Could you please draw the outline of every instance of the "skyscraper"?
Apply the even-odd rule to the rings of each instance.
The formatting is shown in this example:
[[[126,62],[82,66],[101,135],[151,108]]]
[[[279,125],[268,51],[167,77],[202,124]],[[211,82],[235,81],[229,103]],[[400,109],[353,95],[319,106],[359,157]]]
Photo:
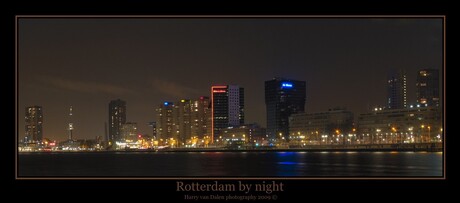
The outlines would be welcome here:
[[[238,126],[244,124],[244,88],[240,87],[236,85],[213,85],[211,88],[211,122],[212,128],[211,137],[212,143],[214,140],[214,136],[218,134],[221,129],[231,126]]]
[[[116,100],[112,100],[109,104],[109,141],[114,141],[122,139],[121,134],[121,129],[122,125],[126,123],[126,102],[122,100],[118,99]]]
[[[306,82],[288,79],[279,78],[275,78],[271,80],[265,81],[265,98],[267,117],[267,134],[271,140],[272,139],[279,138],[283,136],[289,139],[289,117],[293,114],[303,112],[305,111],[306,91]]]
[[[190,139],[191,135],[191,113],[192,109],[191,105],[191,101],[187,99],[182,99],[174,105],[173,115],[174,115],[173,119],[173,123],[174,123],[178,141],[179,141],[178,146],[180,146],[188,139]]]
[[[164,102],[163,104],[159,105],[156,109],[156,132],[157,138],[162,139],[166,139],[173,138],[173,132],[174,128],[173,121],[173,115],[174,103],[172,102]]]
[[[440,77],[438,69],[424,69],[419,71],[418,70],[416,86],[417,103],[422,105],[431,106],[439,106],[440,100],[440,90],[439,77]]]
[[[25,135],[28,141],[37,142],[41,142],[43,138],[43,127],[42,129],[43,121],[43,116],[42,107],[40,106],[31,106],[25,108],[25,131],[26,135]]]
[[[192,123],[192,132],[191,136],[194,137],[194,136],[202,138],[202,137],[210,135],[209,133],[208,135],[208,130],[210,123],[210,118],[211,112],[210,105],[210,101],[209,97],[202,96],[196,100],[192,102],[192,119],[191,117]]]
[[[74,126],[72,120],[73,111],[73,107],[71,106],[70,105],[69,114],[69,122],[68,126],[69,134],[69,141],[73,140],[73,135],[72,133],[74,129]]]
[[[407,104],[407,100],[406,77],[405,71],[401,70],[399,70],[399,71],[391,73],[388,78],[387,95],[387,107],[391,109],[399,109],[406,108]]]

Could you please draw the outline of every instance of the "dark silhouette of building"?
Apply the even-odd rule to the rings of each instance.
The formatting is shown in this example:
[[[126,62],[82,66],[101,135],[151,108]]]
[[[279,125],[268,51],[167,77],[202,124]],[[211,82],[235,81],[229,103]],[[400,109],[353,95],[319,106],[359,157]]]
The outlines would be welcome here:
[[[152,136],[153,138],[157,138],[157,133],[156,131],[157,125],[156,121],[150,121],[152,122],[148,122],[148,124],[151,128],[152,126]]]
[[[300,113],[305,111],[306,91],[306,81],[301,81],[279,78],[275,78],[271,80],[265,81],[265,98],[267,117],[267,134],[270,139],[275,139],[284,136],[289,137],[289,116],[296,113]]]
[[[435,69],[424,69],[419,71],[418,70],[416,86],[417,104],[419,104],[423,106],[439,106],[440,101],[440,97],[439,70]]]
[[[407,106],[407,95],[406,76],[405,71],[402,70],[401,70],[390,73],[388,78],[387,95],[387,107],[390,109],[399,109],[406,108]]]
[[[42,107],[40,106],[31,106],[25,108],[25,124],[26,142],[41,142],[43,138],[43,116]]]
[[[126,102],[122,100],[118,99],[116,100],[112,100],[109,104],[109,141],[114,141],[122,139],[121,134],[121,129],[122,125],[126,123]]]

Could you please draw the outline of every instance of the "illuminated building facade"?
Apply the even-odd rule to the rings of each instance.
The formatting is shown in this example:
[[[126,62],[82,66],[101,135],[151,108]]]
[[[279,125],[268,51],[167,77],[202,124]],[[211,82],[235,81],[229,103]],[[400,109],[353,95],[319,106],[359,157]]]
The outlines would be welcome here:
[[[265,98],[267,118],[267,134],[270,139],[274,139],[289,135],[289,117],[293,114],[300,113],[305,111],[306,91],[306,81],[301,81],[279,78],[275,78],[271,80],[265,81]]]
[[[31,106],[25,108],[25,133],[26,138],[25,141],[28,142],[41,142],[43,138],[43,114],[42,107],[40,106]]]
[[[156,109],[156,134],[159,139],[168,139],[173,138],[174,134],[175,127],[174,126],[173,115],[174,103],[172,102],[167,102],[167,101],[162,104]]]
[[[215,143],[218,144],[228,144],[234,141],[240,141],[244,143],[254,143],[259,140],[263,138],[266,138],[266,130],[265,128],[261,128],[258,124],[254,123],[250,124],[247,124],[236,127],[229,127],[221,129],[220,134],[219,132],[218,138],[216,135]]]
[[[174,105],[173,114],[173,123],[174,127],[173,129],[174,139],[178,140],[180,144],[184,143],[185,144],[186,139],[190,139],[191,137],[191,129],[192,125],[191,120],[191,112],[192,110],[191,101],[187,99],[182,99]]]
[[[114,100],[110,101],[109,106],[109,141],[113,141],[120,140],[121,138],[121,129],[122,125],[126,123],[126,102],[120,99],[116,99],[118,100]]]
[[[137,123],[133,122],[127,122],[121,126],[121,131],[120,129],[122,141],[123,140],[127,142],[136,142],[138,139]]]
[[[211,114],[210,101],[209,97],[202,96],[196,100],[192,102],[192,113],[191,111],[192,117],[191,136],[193,137],[197,137],[202,138],[205,136],[209,136],[211,135],[207,132],[210,132],[210,124],[211,120],[210,116]]]
[[[365,144],[392,143],[409,143],[432,142],[437,142],[441,141],[442,129],[442,115],[439,107],[431,107],[420,107],[401,109],[394,109],[378,110],[368,113],[359,114],[357,126],[358,131],[357,134]]]
[[[240,87],[236,85],[213,85],[211,88],[211,123],[212,127],[211,136],[211,140],[214,141],[215,139],[215,135],[218,135],[221,129],[226,128],[230,126],[239,126],[244,124],[244,88]]]
[[[387,91],[387,107],[390,109],[397,109],[406,108],[407,106],[407,95],[406,76],[405,71],[401,70],[398,71],[390,74],[388,78]]]
[[[353,133],[353,126],[354,114],[351,112],[343,108],[333,108],[325,112],[311,113],[302,113],[294,114],[290,116],[290,135],[289,135],[291,139],[296,138],[299,136],[308,140],[311,140],[318,144],[322,141],[322,143],[339,143],[343,141],[341,138],[345,135],[346,136]],[[327,135],[328,140],[324,139]]]
[[[421,105],[422,106],[439,106],[440,101],[440,97],[439,70],[435,69],[426,69],[418,71],[417,78],[416,87],[417,103]]]

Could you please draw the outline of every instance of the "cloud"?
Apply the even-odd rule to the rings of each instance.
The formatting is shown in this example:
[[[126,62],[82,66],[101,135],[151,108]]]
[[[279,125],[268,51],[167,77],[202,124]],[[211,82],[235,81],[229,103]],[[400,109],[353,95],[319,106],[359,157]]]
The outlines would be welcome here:
[[[67,79],[61,77],[43,76],[39,76],[38,79],[42,83],[50,85],[56,88],[67,90],[84,93],[100,94],[121,95],[128,93],[131,93],[129,89],[110,84],[95,82],[83,81]]]
[[[173,97],[177,99],[182,98],[189,98],[192,96],[202,94],[203,90],[198,90],[190,87],[179,84],[174,82],[163,80],[157,78],[155,79],[154,79],[152,83],[154,90],[166,95],[169,96]]]

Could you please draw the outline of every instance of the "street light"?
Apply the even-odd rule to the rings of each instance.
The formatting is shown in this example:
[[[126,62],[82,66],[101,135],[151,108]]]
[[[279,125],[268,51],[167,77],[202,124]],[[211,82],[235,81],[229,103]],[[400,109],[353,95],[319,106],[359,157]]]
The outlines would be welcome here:
[[[328,135],[322,135],[322,138],[326,139],[325,140],[326,145],[329,143],[327,141]]]
[[[428,138],[428,142],[431,142],[431,133],[430,135],[431,127],[430,126],[426,127],[428,128],[428,133],[429,131]]]
[[[396,140],[396,144],[398,141],[397,129],[394,127],[391,128],[394,133],[395,131]]]
[[[376,132],[378,139],[379,137],[379,135],[381,131],[381,129],[376,129],[377,134]]]
[[[411,137],[410,142],[413,143],[414,141],[413,134],[412,130],[413,132],[413,127],[409,127],[408,129],[410,133],[410,139]]]
[[[337,135],[336,142],[339,143],[339,141],[340,135],[339,137],[340,132],[339,129],[336,129],[335,132]]]
[[[282,135],[281,131],[279,134],[280,138],[280,141],[279,141],[281,144]]]
[[[443,130],[443,128],[440,128],[440,133],[438,137],[438,142],[441,142],[442,141],[441,138]]]
[[[423,125],[421,125],[421,135],[420,133],[421,138],[421,142],[423,142],[423,130],[425,126]]]

